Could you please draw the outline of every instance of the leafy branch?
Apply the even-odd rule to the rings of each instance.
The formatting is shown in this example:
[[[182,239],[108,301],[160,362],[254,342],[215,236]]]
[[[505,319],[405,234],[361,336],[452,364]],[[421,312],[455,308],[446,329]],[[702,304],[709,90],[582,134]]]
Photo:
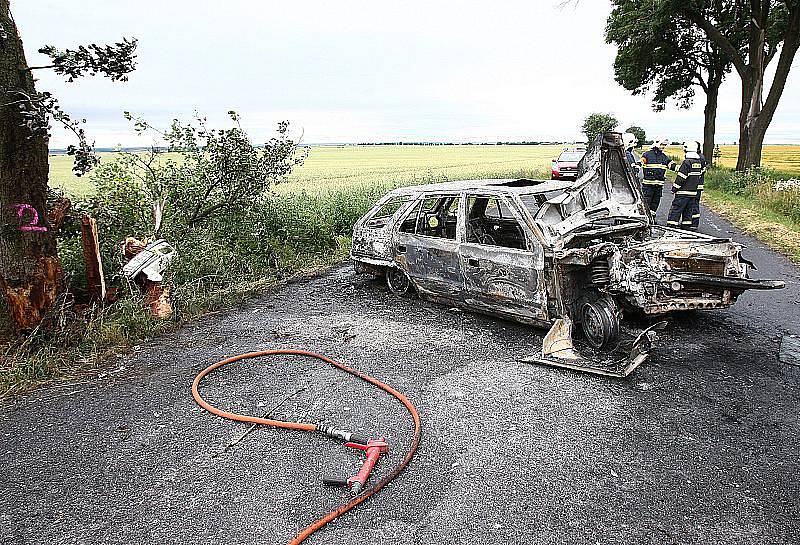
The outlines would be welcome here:
[[[52,59],[52,63],[47,65],[30,67],[27,70],[52,69],[57,74],[66,76],[68,82],[72,82],[77,78],[88,75],[93,76],[100,74],[109,78],[113,81],[127,81],[129,73],[136,69],[136,57],[135,53],[138,42],[135,38],[131,39],[123,38],[123,40],[112,45],[101,46],[96,44],[91,44],[87,46],[80,45],[77,49],[68,49],[60,50],[51,45],[46,45],[38,50]]]

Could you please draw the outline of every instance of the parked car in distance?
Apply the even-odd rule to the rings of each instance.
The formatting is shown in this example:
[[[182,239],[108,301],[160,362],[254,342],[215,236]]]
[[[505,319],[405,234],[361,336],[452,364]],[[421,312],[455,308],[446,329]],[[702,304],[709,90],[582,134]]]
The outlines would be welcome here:
[[[557,180],[560,179],[574,180],[577,175],[578,164],[585,154],[585,149],[578,147],[564,149],[557,158],[552,160],[551,171],[551,179]]]
[[[581,161],[577,181],[513,179],[468,180],[397,188],[384,197],[354,225],[351,255],[357,271],[384,277],[391,291],[402,295],[414,289],[422,298],[539,326],[552,326],[545,340],[550,363],[577,369],[570,355],[572,323],[579,324],[589,345],[600,348],[614,345],[623,315],[628,312],[654,316],[676,311],[729,308],[745,290],[782,288],[784,282],[748,279],[751,264],[741,256],[742,245],[729,240],[653,224],[639,187],[625,161],[620,133],[607,133],[598,139]],[[626,375],[647,356],[634,348],[627,366],[605,374]]]

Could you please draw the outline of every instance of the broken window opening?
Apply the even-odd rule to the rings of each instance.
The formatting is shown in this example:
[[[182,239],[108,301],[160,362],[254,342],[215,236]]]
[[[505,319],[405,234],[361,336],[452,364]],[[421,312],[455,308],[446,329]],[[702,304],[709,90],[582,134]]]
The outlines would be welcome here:
[[[416,226],[422,205],[422,201],[420,199],[409,211],[406,215],[401,224],[399,230],[401,232],[414,234],[416,230]]]
[[[366,221],[365,226],[372,229],[381,229],[385,228],[389,221],[397,212],[410,198],[406,196],[392,198],[385,203]]]
[[[496,246],[515,249],[526,249],[526,244],[524,231],[503,200],[496,197],[484,196],[468,196],[468,219],[466,229],[467,238],[465,242],[491,246]]]
[[[460,197],[456,196],[438,196],[425,198],[417,215],[415,234],[425,236],[455,240],[457,229],[458,212],[460,203]]]

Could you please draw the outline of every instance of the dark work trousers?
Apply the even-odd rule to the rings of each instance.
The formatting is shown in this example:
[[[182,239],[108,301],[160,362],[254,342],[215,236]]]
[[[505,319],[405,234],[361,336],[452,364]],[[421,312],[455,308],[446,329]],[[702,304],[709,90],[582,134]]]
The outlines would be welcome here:
[[[644,201],[655,217],[655,215],[659,206],[662,195],[663,187],[664,186],[643,184],[642,187]]]
[[[699,223],[701,214],[700,213],[700,194],[694,200],[692,214],[692,218],[691,216],[692,221],[691,228],[696,231],[699,229]]]
[[[696,196],[675,195],[668,215],[667,226],[685,229],[692,229],[693,223],[692,215],[694,215],[698,200]],[[699,215],[698,220],[699,223]]]

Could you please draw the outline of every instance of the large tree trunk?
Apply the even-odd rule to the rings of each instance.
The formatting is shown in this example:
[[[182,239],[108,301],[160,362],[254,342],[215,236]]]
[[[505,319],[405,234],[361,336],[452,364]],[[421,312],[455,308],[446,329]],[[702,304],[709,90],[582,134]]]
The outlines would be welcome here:
[[[759,11],[754,10],[753,20],[750,24],[749,64],[746,71],[740,73],[742,80],[742,102],[740,116],[740,131],[739,154],[737,162],[737,171],[761,165],[762,148],[764,139],[781,97],[794,59],[800,43],[800,6],[793,7],[789,13],[789,23],[781,47],[781,52],[775,74],[766,99],[764,99],[764,76],[768,62],[765,57],[767,19],[769,14],[769,3],[765,3]]]
[[[48,221],[46,206],[48,171],[48,151],[46,134],[32,130],[26,123],[16,102],[35,95],[34,81],[28,69],[21,40],[10,12],[9,0],[0,0],[0,25],[6,36],[0,39],[0,217],[2,221],[0,236],[0,294],[7,308],[0,311],[8,314],[17,330],[29,329],[40,323],[63,289],[63,272],[56,251],[55,235]]]
[[[718,81],[714,80],[710,81],[706,93],[706,104],[704,110],[704,128],[703,153],[708,163],[712,165],[714,158],[716,119],[718,103],[719,88],[721,84],[721,79]]]

